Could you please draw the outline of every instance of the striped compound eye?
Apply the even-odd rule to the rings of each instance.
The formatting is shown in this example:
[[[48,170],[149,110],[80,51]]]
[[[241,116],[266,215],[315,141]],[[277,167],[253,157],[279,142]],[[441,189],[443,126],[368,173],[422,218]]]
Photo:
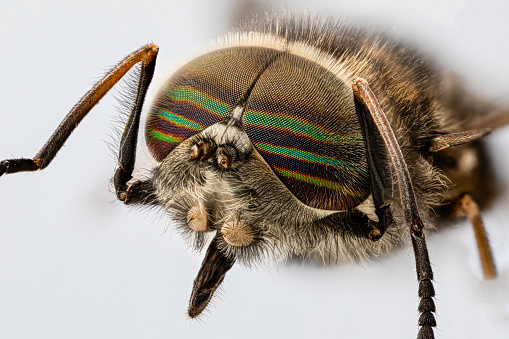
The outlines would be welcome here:
[[[243,127],[253,145],[292,194],[309,207],[331,210],[343,210],[355,207],[368,197],[370,189],[361,130],[355,111],[352,88],[327,69],[306,58],[274,49],[258,47],[232,47],[211,52],[195,59],[178,70],[166,83],[156,97],[147,120],[146,137],[150,151],[157,161],[161,161],[184,140],[221,121],[240,103],[244,106]]]
[[[256,149],[294,196],[307,205],[316,208],[332,210],[342,210],[355,207],[367,198],[369,191],[368,173],[361,131],[355,112],[352,89],[326,69],[311,61],[291,54],[284,54],[272,62],[261,75],[252,90],[246,108],[243,121],[245,130]]]
[[[223,119],[244,96],[255,81],[259,73],[263,71],[267,59],[279,52],[272,50],[244,47],[236,47],[211,52],[193,60],[178,70],[166,83],[156,97],[147,119],[146,138],[149,149],[156,160],[160,161],[181,142]]]

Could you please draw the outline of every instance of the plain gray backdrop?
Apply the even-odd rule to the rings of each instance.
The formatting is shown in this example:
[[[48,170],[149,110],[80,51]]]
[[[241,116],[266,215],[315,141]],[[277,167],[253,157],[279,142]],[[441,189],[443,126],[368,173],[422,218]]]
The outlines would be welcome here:
[[[108,94],[84,121],[46,171],[0,177],[0,338],[399,338],[415,338],[417,331],[417,286],[412,249],[408,243],[386,257],[367,262],[325,267],[285,263],[271,269],[246,270],[237,265],[227,274],[222,295],[199,321],[189,321],[185,316],[188,299],[202,256],[187,250],[162,213],[134,210],[116,203],[110,182],[116,163],[107,145],[116,115],[114,94]],[[155,73],[160,73],[208,39],[228,31],[240,6],[233,0],[207,1],[128,1],[2,1],[0,5],[0,159],[20,156],[33,157],[72,106],[108,68],[147,41],[161,46]],[[440,66],[460,74],[474,91],[494,103],[509,104],[509,19],[509,2],[499,1],[367,1],[302,0],[293,2],[273,2],[289,8],[319,12],[386,27],[394,35],[410,41],[434,57]],[[490,234],[500,276],[496,281],[482,281],[472,229],[462,221],[446,229],[428,233],[428,246],[435,273],[437,298],[437,338],[504,338],[509,332],[509,151],[509,131],[506,127],[488,137],[504,193],[492,208],[484,213],[485,224]],[[149,152],[140,150],[143,159]]]

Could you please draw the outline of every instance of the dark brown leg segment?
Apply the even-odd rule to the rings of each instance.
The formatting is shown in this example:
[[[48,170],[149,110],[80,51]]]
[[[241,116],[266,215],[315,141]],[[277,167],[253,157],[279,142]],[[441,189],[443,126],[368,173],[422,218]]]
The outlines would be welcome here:
[[[420,329],[417,338],[422,339],[434,338],[433,327],[437,326],[433,313],[435,310],[435,305],[433,299],[435,294],[432,282],[433,275],[423,232],[424,225],[419,215],[413,187],[410,175],[402,153],[394,133],[387,118],[374,94],[371,90],[368,83],[363,79],[356,79],[353,84],[353,90],[356,103],[356,108],[361,110],[360,114],[365,115],[367,120],[371,120],[381,136],[395,171],[401,196],[401,201],[404,209],[406,222],[408,224],[415,256],[417,276],[419,281],[419,296],[421,299],[418,310],[421,314],[419,320]]]
[[[368,167],[370,178],[370,183],[374,206],[375,206],[375,212],[379,220],[379,223],[372,222],[371,229],[368,236],[372,240],[378,240],[393,223],[391,207],[393,193],[392,180],[392,174],[389,155],[385,147],[380,146],[384,144],[384,140],[380,134],[378,128],[368,112],[365,111],[365,107],[359,100],[355,100],[356,110],[357,115],[362,128],[363,137],[367,158]]]
[[[117,196],[121,200],[128,204],[130,198],[136,190],[130,189],[126,184],[132,177],[132,173],[134,169],[137,143],[141,112],[148,87],[153,77],[158,49],[156,45],[145,45],[149,47],[143,58],[141,65],[139,82],[138,83],[136,96],[120,142],[119,157],[119,167],[116,171],[114,178],[114,184]],[[141,183],[132,184],[139,187]],[[143,183],[144,187],[150,183]]]
[[[33,159],[22,158],[5,160],[0,162],[0,176],[6,173],[14,173],[24,171],[33,171],[45,168],[51,162],[75,128],[90,111],[111,88],[137,63],[141,61],[141,72],[135,100],[121,139],[119,154],[119,168],[115,175],[115,188],[120,199],[126,202],[126,195],[121,193],[127,190],[126,182],[130,180],[134,166],[136,145],[141,111],[146,92],[153,75],[158,48],[156,44],[147,44],[129,55],[114,67],[79,100],[65,117],[46,143]]]
[[[466,216],[471,223],[472,224],[477,244],[484,276],[487,280],[496,278],[497,274],[486,230],[485,230],[478,205],[469,194],[464,194],[453,202],[454,206],[454,216],[461,217]]]
[[[73,131],[81,121],[108,91],[137,63],[141,61],[145,62],[154,60],[157,54],[158,48],[155,44],[150,44],[142,47],[128,56],[112,69],[83,96],[74,106],[57,128],[50,138],[33,159],[15,159],[5,160],[0,162],[0,175],[7,173],[13,173],[23,171],[32,171],[45,168],[50,163]]]

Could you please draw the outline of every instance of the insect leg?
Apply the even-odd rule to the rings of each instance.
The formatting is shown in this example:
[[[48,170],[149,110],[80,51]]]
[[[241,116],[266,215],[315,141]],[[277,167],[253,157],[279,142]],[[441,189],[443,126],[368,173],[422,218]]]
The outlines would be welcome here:
[[[144,200],[148,203],[154,203],[154,190],[150,182],[136,182],[127,187],[127,182],[132,178],[135,162],[135,157],[141,113],[141,112],[148,87],[153,77],[158,49],[157,45],[145,45],[151,48],[141,61],[140,77],[138,83],[135,99],[128,119],[121,138],[119,151],[118,166],[114,176],[114,185],[118,199],[126,203],[140,203]]]
[[[391,210],[392,194],[392,175],[389,156],[387,150],[379,145],[384,145],[384,141],[373,119],[365,112],[361,103],[355,100],[356,110],[361,127],[367,158],[371,189],[376,214],[379,220],[378,225],[373,222],[372,229],[369,233],[369,238],[373,240],[378,240],[393,223],[393,219]]]
[[[461,145],[480,138],[490,133],[492,128],[481,128],[478,129],[461,132],[441,134],[432,138],[430,143],[429,150],[431,152],[437,152],[446,148],[453,146]]]
[[[420,329],[418,334],[417,339],[434,338],[433,329],[431,329],[437,325],[434,317],[435,306],[432,298],[435,294],[432,282],[433,276],[431,265],[430,263],[423,230],[424,226],[418,212],[413,186],[407,166],[395,135],[379,103],[367,82],[363,79],[357,78],[353,83],[353,89],[354,97],[358,105],[361,110],[361,114],[365,114],[367,120],[372,119],[384,141],[385,147],[390,156],[391,161],[396,173],[397,180],[406,221],[409,226],[416,263],[416,269],[419,282],[419,296],[421,299],[418,310],[421,314],[419,320]]]
[[[46,143],[38,153],[31,159],[24,158],[16,159],[9,159],[0,161],[0,176],[6,173],[14,173],[24,171],[33,171],[45,168],[51,162],[75,128],[88,113],[111,88],[138,62],[142,62],[142,74],[138,88],[138,94],[131,115],[140,113],[133,113],[136,106],[140,109],[143,102],[144,92],[151,79],[158,49],[157,45],[151,44],[147,44],[129,55],[114,67],[99,81],[79,100],[65,117]],[[132,148],[132,137],[126,137],[122,136],[122,148]],[[137,120],[130,117],[125,130],[135,127],[130,120]],[[140,97],[140,83],[143,88],[143,97]],[[130,158],[121,154],[121,159]],[[144,67],[146,70],[144,75],[143,71]],[[120,166],[128,165],[127,163]]]
[[[477,204],[469,194],[464,194],[453,202],[454,206],[454,216],[466,216],[472,224],[474,230],[482,267],[485,279],[492,279],[496,278],[497,274],[489,242],[486,231],[484,227],[479,208]]]

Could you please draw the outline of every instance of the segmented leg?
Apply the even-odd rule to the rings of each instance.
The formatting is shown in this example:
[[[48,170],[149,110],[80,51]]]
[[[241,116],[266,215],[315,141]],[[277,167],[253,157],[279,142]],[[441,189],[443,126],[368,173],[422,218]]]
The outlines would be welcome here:
[[[79,100],[65,117],[46,143],[34,158],[7,159],[0,162],[0,176],[6,173],[14,173],[24,171],[33,171],[43,169],[48,166],[67,139],[81,121],[108,91],[137,63],[141,61],[141,71],[135,100],[121,139],[119,154],[119,168],[116,172],[114,181],[117,195],[124,202],[139,201],[153,197],[149,193],[148,182],[141,186],[145,189],[130,190],[131,194],[127,194],[128,188],[126,184],[131,178],[134,166],[136,145],[141,111],[146,92],[153,75],[158,48],[156,44],[147,44],[129,55],[114,67]],[[134,192],[138,192],[139,197],[133,198]],[[127,199],[130,195],[131,200]]]
[[[487,280],[496,278],[497,274],[486,230],[485,230],[478,205],[469,194],[464,194],[453,202],[454,206],[454,215],[460,217],[466,216],[472,224],[477,244],[484,276]]]
[[[141,112],[148,87],[152,79],[155,67],[155,63],[158,50],[156,45],[151,44],[143,47],[149,47],[141,62],[140,77],[138,83],[136,95],[133,105],[120,142],[118,170],[117,168],[114,178],[114,184],[118,199],[127,203],[147,199],[151,199],[152,194],[140,196],[145,190],[134,190],[126,185],[131,178],[135,163],[135,156],[137,143]],[[141,187],[146,187],[151,194],[153,191],[149,182],[144,182]],[[140,182],[137,182],[130,186],[136,185],[140,187]],[[138,193],[135,199],[134,192]]]
[[[419,320],[420,329],[417,338],[422,339],[434,338],[433,327],[436,327],[436,323],[433,313],[435,309],[433,298],[435,294],[432,282],[433,275],[423,232],[424,225],[419,215],[414,191],[410,175],[404,158],[392,128],[376,97],[365,80],[358,78],[353,83],[353,87],[354,97],[356,101],[356,108],[361,111],[358,114],[364,115],[367,121],[371,120],[381,136],[395,171],[399,188],[406,221],[409,227],[416,263],[416,268],[419,285],[419,296],[421,299],[418,310],[421,314]]]
[[[374,121],[365,112],[363,104],[355,99],[356,111],[361,127],[367,158],[368,167],[370,179],[370,185],[376,214],[379,220],[378,223],[371,222],[373,225],[369,235],[370,240],[378,240],[393,223],[393,218],[391,210],[391,205],[393,193],[392,176],[389,155],[386,148],[382,147],[384,141]]]

